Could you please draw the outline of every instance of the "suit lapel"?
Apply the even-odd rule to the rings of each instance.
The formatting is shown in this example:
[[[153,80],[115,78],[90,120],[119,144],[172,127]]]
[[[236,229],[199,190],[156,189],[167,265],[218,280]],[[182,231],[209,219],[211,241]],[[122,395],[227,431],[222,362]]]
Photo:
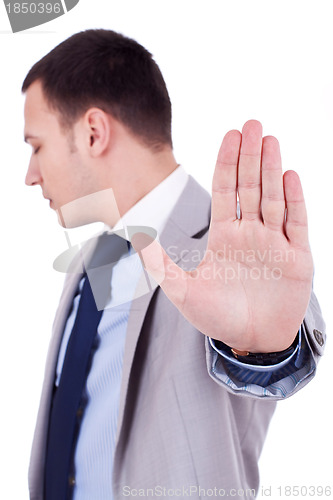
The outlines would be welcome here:
[[[48,427],[49,414],[54,382],[58,353],[66,320],[72,303],[73,296],[77,287],[80,275],[74,274],[69,276],[66,281],[60,301],[53,328],[53,332],[48,352],[46,363],[44,381],[42,390],[41,401],[38,413],[36,426],[31,454],[29,473],[30,494],[32,498],[42,498],[44,475],[44,469],[46,446]]]
[[[190,258],[184,258],[199,246],[199,240],[193,237],[207,231],[210,219],[210,195],[190,176],[182,194],[170,216],[163,232],[160,237],[160,243],[168,254],[176,263],[181,263],[182,269],[189,270],[193,265]],[[117,463],[117,451],[121,434],[121,430],[126,413],[126,404],[131,370],[137,344],[146,314],[153,296],[159,285],[145,274],[142,280],[149,280],[151,290],[134,301],[130,311],[127,330],[120,397],[116,440],[115,463]]]

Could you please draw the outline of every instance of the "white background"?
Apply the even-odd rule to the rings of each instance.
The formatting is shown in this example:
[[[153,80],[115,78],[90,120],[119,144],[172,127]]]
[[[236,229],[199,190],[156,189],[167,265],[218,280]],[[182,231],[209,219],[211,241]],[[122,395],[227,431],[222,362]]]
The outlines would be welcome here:
[[[22,98],[20,94],[21,83],[32,64],[65,38],[79,30],[97,27],[110,28],[135,38],[153,53],[165,77],[173,104],[173,136],[177,160],[209,190],[216,156],[222,136],[231,128],[241,128],[246,119],[257,118],[263,123],[264,133],[277,136],[281,145],[284,169],[296,169],[301,177],[307,202],[311,242],[316,267],[315,286],[329,329],[331,325],[331,291],[329,284],[333,278],[330,263],[332,238],[330,221],[332,217],[333,85],[333,33],[330,1],[266,0],[209,0],[200,2],[193,0],[80,0],[79,4],[65,16],[37,28],[16,34],[11,33],[4,6],[0,4],[0,47],[1,53],[0,100],[1,180],[0,185],[1,217],[2,307],[0,364],[1,398],[0,450],[1,456],[1,499],[28,500],[26,476],[31,443],[39,399],[46,353],[54,314],[64,277],[52,269],[53,259],[67,247],[64,234],[38,188],[25,188],[24,179],[31,149],[23,141]],[[332,348],[329,342],[315,380],[292,398],[279,403],[260,462],[262,487],[274,498],[290,498],[282,488],[281,496],[277,486],[332,486],[332,427],[331,380]]]

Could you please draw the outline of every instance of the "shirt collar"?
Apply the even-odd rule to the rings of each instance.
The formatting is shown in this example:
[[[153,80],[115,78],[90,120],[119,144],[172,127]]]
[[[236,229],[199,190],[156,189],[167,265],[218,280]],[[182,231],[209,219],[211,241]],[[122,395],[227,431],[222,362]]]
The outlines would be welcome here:
[[[112,232],[124,229],[128,226],[147,226],[156,230],[158,234],[161,234],[171,213],[184,189],[189,177],[183,167],[178,166],[174,171],[125,213],[112,229]],[[110,231],[110,226],[104,229]]]

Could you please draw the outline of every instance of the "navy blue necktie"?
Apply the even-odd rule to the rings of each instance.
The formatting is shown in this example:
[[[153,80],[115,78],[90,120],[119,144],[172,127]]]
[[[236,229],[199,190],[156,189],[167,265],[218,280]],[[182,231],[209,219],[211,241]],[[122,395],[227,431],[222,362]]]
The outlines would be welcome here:
[[[76,440],[78,436],[80,422],[84,410],[83,393],[88,373],[90,368],[94,342],[97,330],[103,311],[96,303],[105,305],[109,297],[112,267],[122,255],[128,252],[128,242],[115,234],[109,235],[105,233],[99,238],[94,254],[87,267],[87,271],[74,324],[68,344],[62,370],[60,382],[54,393],[50,415],[45,467],[45,500],[67,500],[71,498],[75,481],[71,474],[73,465]]]

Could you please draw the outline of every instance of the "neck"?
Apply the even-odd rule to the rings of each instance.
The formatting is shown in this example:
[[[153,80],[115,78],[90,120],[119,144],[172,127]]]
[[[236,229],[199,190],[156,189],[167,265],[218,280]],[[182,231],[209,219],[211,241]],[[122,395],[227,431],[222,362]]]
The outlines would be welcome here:
[[[175,159],[171,148],[167,147],[158,152],[154,152],[138,144],[132,144],[130,148],[122,147],[119,150],[119,154],[114,154],[112,162],[113,167],[110,170],[113,179],[110,179],[118,209],[120,218],[133,206],[167,177],[176,169],[178,165]],[[113,226],[117,221],[109,221],[109,225]]]

